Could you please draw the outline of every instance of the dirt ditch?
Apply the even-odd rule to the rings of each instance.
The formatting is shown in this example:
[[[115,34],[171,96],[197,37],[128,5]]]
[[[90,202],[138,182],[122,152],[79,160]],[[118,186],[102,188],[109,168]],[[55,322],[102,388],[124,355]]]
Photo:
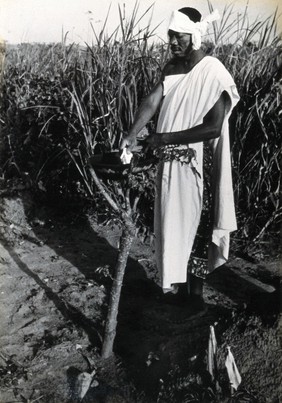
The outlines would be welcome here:
[[[281,367],[281,322],[279,314],[279,296],[276,291],[280,278],[278,256],[266,261],[263,255],[248,260],[233,256],[227,265],[215,271],[209,278],[205,286],[205,299],[209,309],[204,315],[181,321],[175,320],[190,308],[164,305],[160,290],[155,281],[157,277],[151,246],[137,239],[134,243],[128,264],[121,300],[114,357],[102,361],[99,355],[111,281],[112,270],[117,254],[119,232],[115,229],[99,226],[89,217],[77,212],[68,213],[33,204],[28,193],[18,196],[2,198],[0,210],[1,221],[0,268],[1,329],[0,334],[0,401],[4,403],[13,402],[78,402],[77,380],[81,374],[92,374],[91,383],[82,402],[183,402],[193,395],[195,401],[229,401],[230,389],[224,364],[227,346],[231,347],[242,378],[241,401],[278,403],[282,397]],[[206,354],[210,329],[210,325],[214,326],[218,344],[218,393],[215,398],[206,369]]]

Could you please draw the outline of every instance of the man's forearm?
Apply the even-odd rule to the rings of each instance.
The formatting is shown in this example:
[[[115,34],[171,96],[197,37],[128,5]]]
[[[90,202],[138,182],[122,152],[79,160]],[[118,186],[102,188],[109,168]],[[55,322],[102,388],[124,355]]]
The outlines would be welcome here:
[[[153,89],[151,93],[143,100],[135,115],[133,123],[129,131],[129,137],[135,138],[137,135],[145,126],[155,114],[161,101],[162,97],[162,84],[158,83]]]
[[[156,111],[152,106],[150,102],[148,102],[145,98],[144,102],[142,102],[135,115],[133,123],[128,133],[129,136],[135,138],[139,132],[143,129],[153,116],[154,115]]]
[[[219,137],[220,132],[217,128],[201,124],[192,128],[185,130],[176,132],[162,133],[156,134],[161,136],[161,140],[163,145],[178,144],[189,144],[206,141]]]

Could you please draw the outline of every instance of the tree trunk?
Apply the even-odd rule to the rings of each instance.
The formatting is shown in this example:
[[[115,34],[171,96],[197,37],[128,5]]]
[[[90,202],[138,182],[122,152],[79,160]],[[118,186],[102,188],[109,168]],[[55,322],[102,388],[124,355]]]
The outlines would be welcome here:
[[[102,350],[101,354],[102,358],[107,358],[111,356],[113,352],[113,348],[114,340],[116,335],[117,319],[120,298],[124,275],[128,257],[134,236],[135,232],[133,223],[126,223],[122,232],[120,248],[117,261],[115,268],[115,275],[112,286],[108,311],[105,328],[105,332],[103,341]]]

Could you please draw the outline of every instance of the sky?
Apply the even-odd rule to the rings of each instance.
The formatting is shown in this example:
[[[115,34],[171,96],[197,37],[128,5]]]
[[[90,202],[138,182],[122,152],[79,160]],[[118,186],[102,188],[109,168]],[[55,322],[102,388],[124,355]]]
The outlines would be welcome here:
[[[59,42],[62,38],[62,33],[67,33],[68,42],[85,43],[91,43],[94,39],[90,22],[98,33],[100,31],[110,6],[107,28],[111,33],[119,24],[118,3],[125,12],[125,16],[130,16],[135,4],[135,0],[17,0],[0,0],[0,39],[11,43],[34,42]],[[166,22],[172,11],[186,6],[197,8],[205,16],[209,13],[207,0],[140,0],[139,5],[139,17],[153,4],[151,27],[155,27],[161,24],[156,31],[158,35],[157,38],[166,39]],[[271,15],[277,7],[280,15],[282,14],[282,0],[212,0],[212,5],[222,13],[225,7],[233,7],[234,18],[248,7],[248,17],[251,23],[257,18],[259,20]],[[149,16],[140,22],[140,28],[144,27],[148,22]]]

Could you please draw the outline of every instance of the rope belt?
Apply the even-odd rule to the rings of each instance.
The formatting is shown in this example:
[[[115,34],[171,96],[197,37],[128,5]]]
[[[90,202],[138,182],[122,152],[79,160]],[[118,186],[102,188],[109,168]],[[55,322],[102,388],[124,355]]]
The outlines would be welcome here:
[[[169,145],[155,150],[155,155],[163,162],[177,161],[183,164],[189,164],[194,157],[196,160],[196,152],[195,150],[191,148],[179,149],[178,146],[174,145]]]

